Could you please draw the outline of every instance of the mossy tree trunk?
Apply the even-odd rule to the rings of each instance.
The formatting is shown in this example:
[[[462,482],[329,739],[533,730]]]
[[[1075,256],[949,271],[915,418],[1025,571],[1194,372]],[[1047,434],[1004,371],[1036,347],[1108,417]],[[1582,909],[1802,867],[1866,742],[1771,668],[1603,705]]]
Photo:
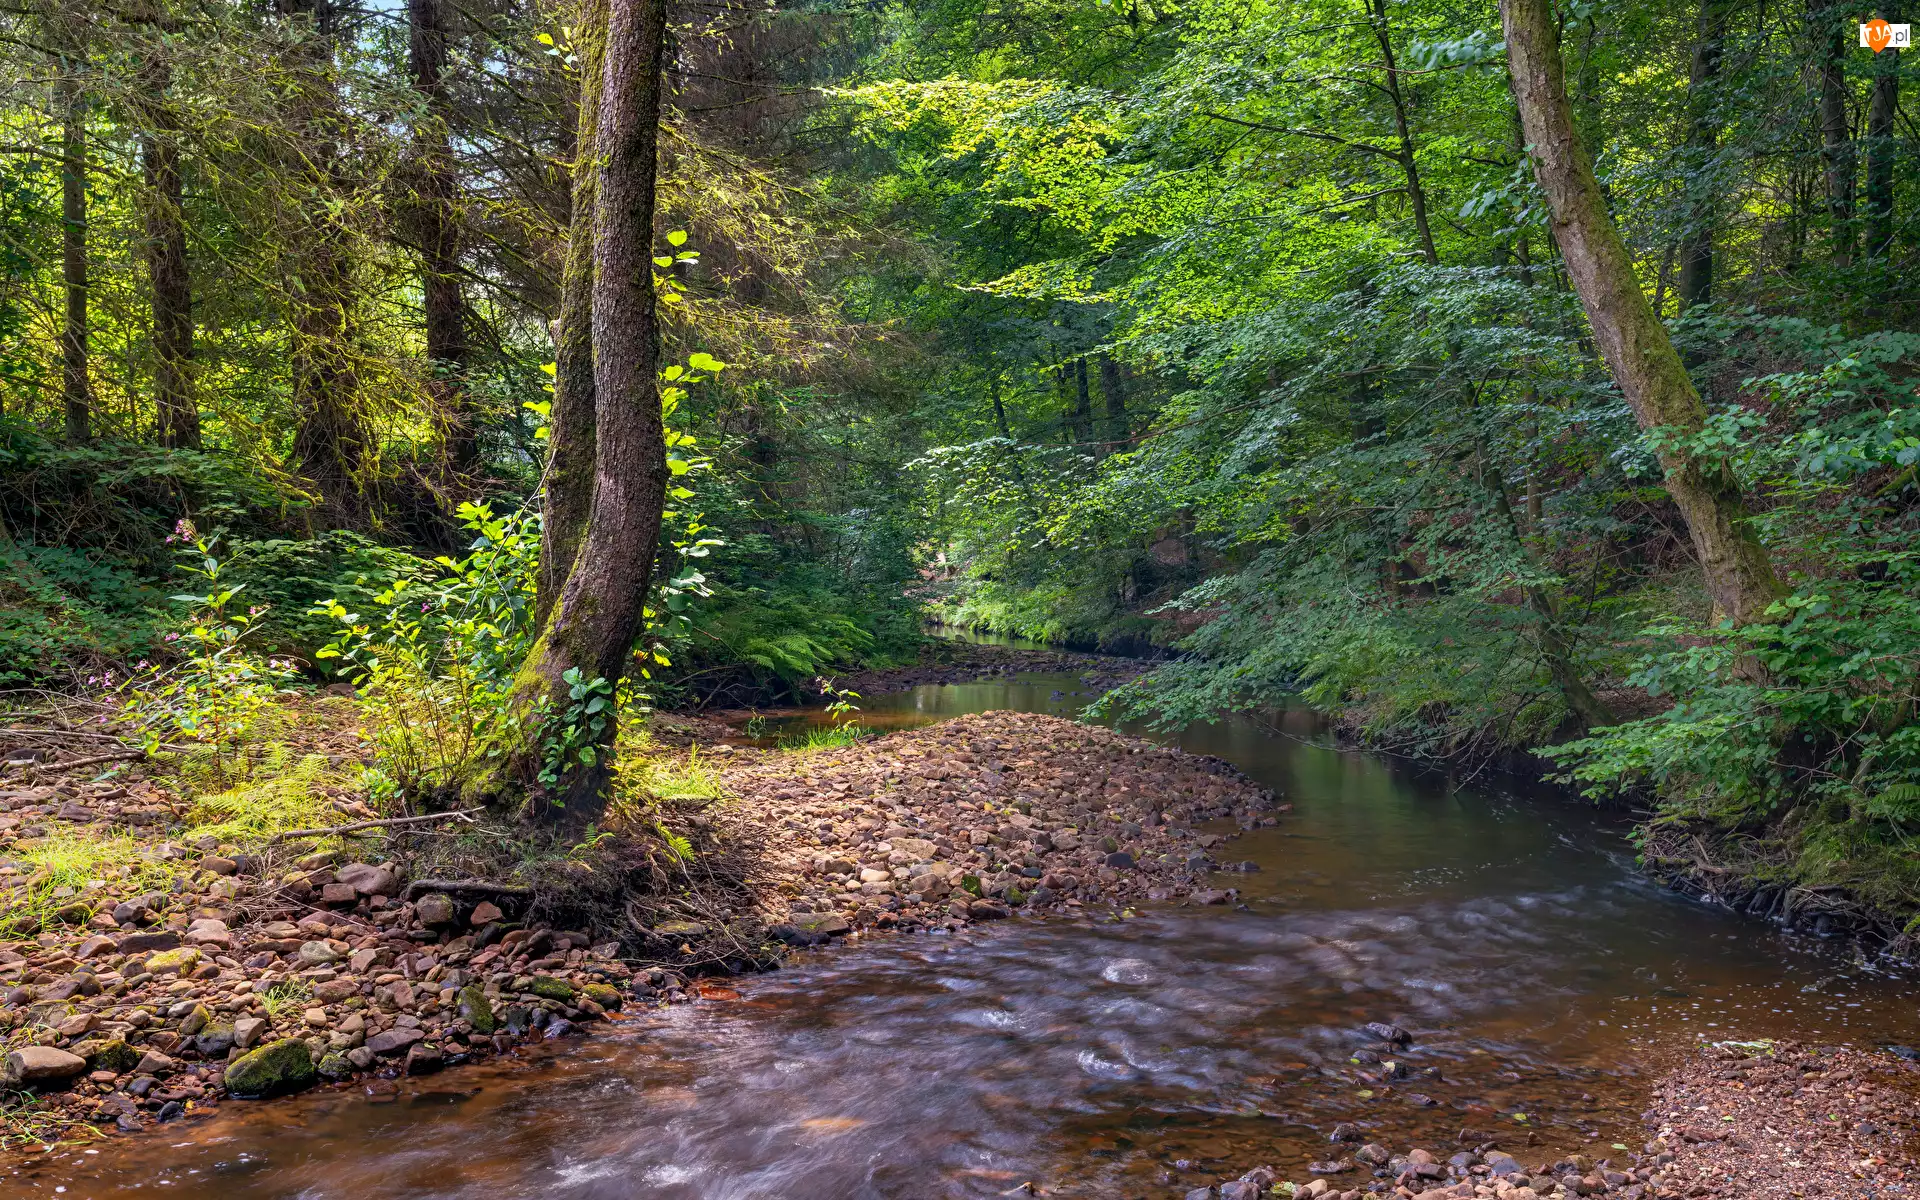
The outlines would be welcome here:
[[[421,95],[422,111],[413,136],[417,240],[421,263],[425,347],[430,373],[429,391],[442,426],[448,465],[456,474],[468,475],[479,466],[478,443],[466,380],[469,355],[466,303],[458,274],[462,235],[458,187],[449,132],[453,117],[448,81],[449,0],[409,0],[409,70],[413,88]]]
[[[591,300],[594,424],[592,489],[585,529],[545,626],[522,667],[518,695],[528,715],[528,743],[520,748],[514,774],[533,786],[538,815],[578,828],[593,823],[604,809],[609,747],[616,732],[610,703],[589,764],[576,755],[553,765],[548,748],[570,728],[582,727],[587,714],[571,715],[578,683],[604,681],[608,694],[618,687],[640,634],[664,508],[668,475],[659,389],[659,350],[652,248],[666,0],[610,0],[607,6],[598,105]],[[539,781],[540,772],[558,765],[558,780]]]
[[[1554,235],[1600,351],[1642,429],[1667,431],[1669,448],[1702,431],[1707,411],[1666,331],[1643,294],[1626,247],[1608,211],[1586,150],[1576,133],[1566,89],[1557,25],[1548,0],[1501,0],[1512,84],[1539,184],[1547,197]],[[1716,613],[1742,624],[1758,620],[1781,591],[1767,552],[1752,530],[1740,485],[1723,463],[1702,460],[1680,447],[1661,452],[1666,488],[1685,519]]]
[[[172,74],[167,36],[177,28],[157,0],[136,9],[133,15],[148,40],[141,68],[139,109],[148,124],[140,142],[144,185],[144,219],[153,333],[156,430],[159,443],[170,448],[201,448],[201,427],[190,376],[195,344],[180,151],[180,121],[169,95]]]
[[[577,114],[571,182],[569,239],[563,270],[559,316],[556,322],[553,402],[549,415],[549,455],[544,480],[541,561],[535,604],[536,620],[543,623],[555,605],[579,550],[592,499],[595,463],[595,400],[592,319],[599,113],[608,0],[583,0],[576,27],[581,87]]]

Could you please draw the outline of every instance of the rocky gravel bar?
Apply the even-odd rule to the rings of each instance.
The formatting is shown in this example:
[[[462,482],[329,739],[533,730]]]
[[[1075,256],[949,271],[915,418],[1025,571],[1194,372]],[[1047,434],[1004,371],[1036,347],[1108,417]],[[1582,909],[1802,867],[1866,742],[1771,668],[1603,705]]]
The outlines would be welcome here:
[[[1599,1196],[1630,1200],[1883,1200],[1920,1194],[1912,1140],[1920,1128],[1915,1092],[1920,1092],[1920,1053],[1901,1046],[1880,1052],[1757,1041],[1697,1047],[1657,1081],[1645,1119],[1652,1137],[1637,1150],[1598,1160],[1578,1154],[1529,1166],[1490,1142],[1450,1153],[1416,1148],[1397,1154],[1376,1143],[1349,1149],[1358,1129],[1341,1125],[1332,1132],[1336,1150],[1303,1180],[1281,1181],[1270,1168],[1255,1168],[1237,1181],[1189,1190],[1184,1200],[1248,1200],[1277,1193],[1303,1200],[1360,1200],[1384,1196],[1430,1200],[1561,1200]],[[1463,1142],[1486,1136],[1462,1130]]]
[[[1710,1197],[1719,1200],[1766,1200],[1808,1197],[1876,1198],[1920,1195],[1920,1161],[1916,1161],[1913,1140],[1920,1127],[1920,1068],[1906,1056],[1920,1057],[1911,1049],[1896,1046],[1892,1052],[1782,1042],[1705,1046],[1660,1080],[1646,1116],[1658,1135],[1647,1149],[1657,1157],[1661,1197]]]
[[[1277,821],[1275,798],[1222,760],[1185,753],[1105,729],[1045,715],[990,711],[837,749],[805,753],[734,749],[722,777],[737,802],[730,817],[764,828],[771,841],[768,864],[778,933],[789,940],[813,940],[866,927],[885,930],[946,926],[1149,900],[1225,905],[1238,899],[1235,890],[1204,886],[1208,872],[1252,866],[1221,861],[1231,832]],[[1224,832],[1201,831],[1199,823],[1230,820]]]
[[[676,816],[689,840],[745,861],[747,885],[727,910],[663,922],[620,940],[528,922],[524,888],[412,878],[407,862],[321,852],[293,860],[173,835],[190,807],[153,780],[47,783],[0,793],[0,894],[26,886],[21,863],[4,861],[6,849],[28,849],[54,825],[84,836],[141,835],[136,862],[71,890],[70,904],[0,948],[0,1096],[16,1096],[0,1114],[0,1141],[17,1148],[194,1118],[229,1100],[265,1098],[316,1086],[432,1072],[533,1041],[567,1038],[636,1008],[699,999],[698,969],[727,970],[715,946],[819,946],[836,939],[1153,901],[1231,904],[1236,891],[1204,885],[1233,831],[1275,821],[1273,797],[1224,763],[1055,717],[990,712],[839,748],[800,752],[713,747],[726,793],[701,811]]]

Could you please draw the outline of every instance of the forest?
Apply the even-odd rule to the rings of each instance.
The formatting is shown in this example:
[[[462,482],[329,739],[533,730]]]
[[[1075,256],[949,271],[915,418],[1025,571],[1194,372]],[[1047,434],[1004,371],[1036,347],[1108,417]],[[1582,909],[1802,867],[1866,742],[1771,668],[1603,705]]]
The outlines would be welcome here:
[[[1149,729],[1306,704],[1356,741],[1465,775],[1511,768],[1640,807],[1647,859],[1751,881],[1839,888],[1900,923],[1920,911],[1920,396],[1920,194],[1911,53],[1866,45],[1862,12],[1822,0],[1482,0],[768,0],[22,0],[0,13],[0,682],[20,704],[73,695],[111,704],[154,749],[194,743],[219,784],[277,696],[356,688],[376,751],[369,794],[417,812],[501,802],[576,828],[598,820],[644,713],[850,700],[838,677],[917,660],[930,623],[1154,659],[1099,707]]]

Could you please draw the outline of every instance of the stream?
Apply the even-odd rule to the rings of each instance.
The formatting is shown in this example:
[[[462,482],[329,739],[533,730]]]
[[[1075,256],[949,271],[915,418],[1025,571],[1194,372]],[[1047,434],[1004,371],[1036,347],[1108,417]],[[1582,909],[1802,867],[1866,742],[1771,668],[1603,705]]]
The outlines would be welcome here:
[[[1790,936],[1673,895],[1637,876],[1620,818],[1498,776],[1462,786],[1319,742],[1306,713],[1194,727],[1171,741],[1228,760],[1294,805],[1292,813],[1215,851],[1259,870],[1221,875],[1215,885],[1241,888],[1244,908],[1147,907],[1132,916],[1008,922],[955,934],[872,938],[801,956],[775,974],[730,981],[740,996],[633,1015],[587,1041],[427,1077],[258,1104],[225,1103],[214,1116],[0,1168],[0,1196],[450,1198],[897,1200],[1006,1195],[1031,1180],[1050,1196],[1172,1197],[1264,1162],[1301,1179],[1308,1161],[1340,1156],[1327,1137],[1335,1122],[1359,1122],[1370,1140],[1451,1150],[1462,1129],[1486,1132],[1528,1162],[1577,1149],[1600,1157],[1640,1143],[1647,1072],[1696,1039],[1790,1037],[1864,1045],[1920,1041],[1911,980],[1848,958],[1843,947]],[[864,723],[891,729],[994,708],[1073,715],[1092,698],[1076,677],[1033,675],[1006,682],[925,687],[861,700]],[[1351,1061],[1367,1021],[1394,1021],[1415,1034],[1400,1081]]]

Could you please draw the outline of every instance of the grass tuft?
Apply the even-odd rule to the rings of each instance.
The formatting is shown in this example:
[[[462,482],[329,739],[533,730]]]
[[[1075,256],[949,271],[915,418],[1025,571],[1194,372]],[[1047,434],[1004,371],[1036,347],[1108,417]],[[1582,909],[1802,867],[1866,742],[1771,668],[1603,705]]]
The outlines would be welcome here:
[[[57,831],[20,855],[17,861],[25,870],[24,882],[17,885],[0,906],[0,935],[15,936],[56,923],[60,911],[76,904],[85,906],[90,917],[99,905],[90,900],[89,882],[111,878],[126,881],[136,890],[163,889],[172,877],[169,869],[142,856],[142,844],[130,836],[97,837]]]
[[[781,735],[777,743],[779,749],[794,752],[806,752],[851,746],[872,733],[870,729],[857,725],[844,725],[829,728],[817,727],[798,733]]]

